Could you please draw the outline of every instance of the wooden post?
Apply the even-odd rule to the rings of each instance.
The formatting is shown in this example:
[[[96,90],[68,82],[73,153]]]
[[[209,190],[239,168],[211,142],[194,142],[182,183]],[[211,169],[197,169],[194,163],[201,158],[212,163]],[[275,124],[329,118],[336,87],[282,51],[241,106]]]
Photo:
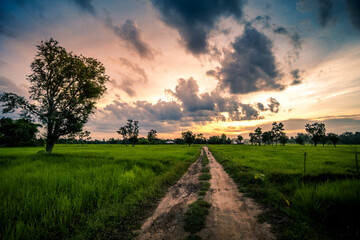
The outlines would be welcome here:
[[[355,151],[355,157],[356,163],[357,175],[359,175],[359,168],[358,164],[357,151]]]
[[[306,171],[306,150],[304,153],[304,175]]]

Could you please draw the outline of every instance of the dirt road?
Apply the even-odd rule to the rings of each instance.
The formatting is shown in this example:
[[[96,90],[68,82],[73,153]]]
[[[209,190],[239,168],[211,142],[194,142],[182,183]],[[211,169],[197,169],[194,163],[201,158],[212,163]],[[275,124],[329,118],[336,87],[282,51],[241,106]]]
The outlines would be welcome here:
[[[211,186],[204,199],[212,204],[209,214],[207,218],[206,227],[197,234],[204,239],[224,240],[241,239],[275,239],[273,235],[270,231],[270,225],[266,223],[261,224],[257,222],[256,217],[261,211],[259,207],[250,199],[243,196],[238,190],[234,182],[215,159],[205,146],[202,153],[207,154],[209,161],[210,172],[212,176],[210,183]],[[201,173],[201,156],[189,169],[187,173],[181,178],[177,184],[169,189],[166,195],[160,203],[152,216],[146,220],[139,233],[138,239],[142,240],[149,239],[178,239],[187,237],[189,234],[183,230],[184,223],[183,222],[185,213],[188,205],[198,199],[197,191],[198,189],[198,178]]]

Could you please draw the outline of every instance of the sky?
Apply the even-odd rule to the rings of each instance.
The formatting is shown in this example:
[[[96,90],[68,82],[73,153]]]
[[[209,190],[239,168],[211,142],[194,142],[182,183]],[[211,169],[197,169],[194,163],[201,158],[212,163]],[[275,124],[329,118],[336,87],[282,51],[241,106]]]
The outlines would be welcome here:
[[[104,64],[107,74],[110,78],[105,95],[98,101],[96,113],[90,117],[85,127],[96,139],[121,138],[116,132],[129,119],[139,120],[141,137],[151,129],[156,129],[160,138],[171,138],[180,137],[182,131],[191,130],[195,133],[202,133],[206,136],[225,134],[232,138],[240,134],[247,138],[249,133],[259,126],[270,131],[272,121],[284,123],[286,133],[291,136],[304,131],[305,123],[324,122],[328,132],[342,133],[346,131],[360,131],[360,2],[356,0],[226,0],[61,0],[0,0],[0,92],[11,92],[27,97],[30,84],[26,77],[31,73],[30,65],[36,54],[36,47],[40,42],[53,38],[68,51],[97,59]],[[0,113],[0,117],[19,117],[15,114],[6,115]]]

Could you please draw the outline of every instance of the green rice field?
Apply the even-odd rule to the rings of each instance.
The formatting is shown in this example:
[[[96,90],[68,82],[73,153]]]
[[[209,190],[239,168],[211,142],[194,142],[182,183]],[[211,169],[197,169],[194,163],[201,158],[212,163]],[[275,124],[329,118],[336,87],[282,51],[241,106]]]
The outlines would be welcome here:
[[[316,147],[308,145],[304,146],[295,145],[283,146],[216,145],[210,145],[209,148],[217,159],[238,185],[239,189],[247,195],[255,199],[268,209],[264,214],[258,216],[259,221],[269,221],[277,234],[277,239],[360,239],[360,182],[356,167],[355,156],[355,146],[340,145],[336,147],[330,146],[320,146]],[[304,174],[304,152],[306,152],[306,162]]]
[[[178,145],[168,146],[164,145],[127,147],[120,145],[56,145],[52,155],[44,154],[39,147],[5,148],[0,148],[0,239],[119,239],[132,239],[134,229],[139,228],[141,220],[145,218],[168,187],[176,182],[200,154],[200,146],[192,146]]]

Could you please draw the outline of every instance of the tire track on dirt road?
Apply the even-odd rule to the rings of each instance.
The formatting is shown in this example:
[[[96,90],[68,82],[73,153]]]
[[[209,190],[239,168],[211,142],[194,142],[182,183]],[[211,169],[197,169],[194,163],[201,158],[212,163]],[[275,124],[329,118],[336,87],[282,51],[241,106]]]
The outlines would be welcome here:
[[[152,216],[147,219],[139,231],[138,240],[177,240],[189,236],[189,233],[184,231],[184,215],[188,208],[188,205],[195,201],[199,198],[197,192],[199,188],[199,177],[201,173],[201,164],[202,154],[207,154],[209,161],[210,172],[212,176],[210,183],[210,189],[207,193],[204,199],[212,204],[206,223],[206,227],[196,234],[206,240],[230,240],[234,239],[257,240],[262,240],[275,239],[274,235],[270,232],[270,225],[266,223],[259,223],[256,216],[262,212],[259,206],[254,203],[252,199],[244,197],[238,190],[236,185],[223,168],[215,159],[207,147],[204,147],[199,158],[175,185],[170,188],[165,196],[161,201]]]
[[[203,147],[209,159],[210,172],[213,178],[210,181],[211,189],[204,199],[212,204],[207,220],[206,227],[198,235],[204,239],[244,239],[260,239],[264,240],[271,239],[276,239],[270,231],[270,225],[266,223],[259,223],[256,216],[262,212],[260,208],[256,205],[252,199],[244,197],[242,193],[239,192],[235,183],[224,170],[222,166],[215,159],[207,147]]]

